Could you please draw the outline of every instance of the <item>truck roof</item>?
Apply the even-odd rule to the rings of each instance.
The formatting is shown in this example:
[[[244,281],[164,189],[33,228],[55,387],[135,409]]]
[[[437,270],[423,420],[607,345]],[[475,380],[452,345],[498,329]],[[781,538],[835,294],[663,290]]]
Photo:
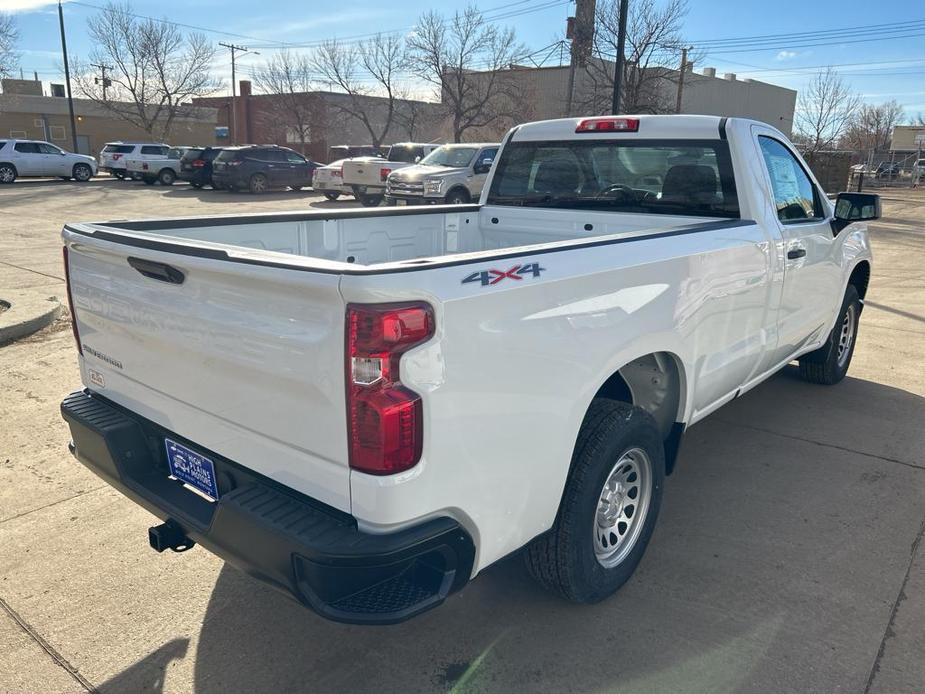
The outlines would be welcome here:
[[[591,137],[599,139],[715,139],[719,137],[720,125],[728,119],[719,116],[705,115],[622,115],[618,116],[595,116],[549,120],[527,123],[515,128],[510,141],[569,140]],[[598,119],[625,119],[638,121],[638,130],[633,132],[621,131],[600,131],[579,133],[575,130],[583,120]]]

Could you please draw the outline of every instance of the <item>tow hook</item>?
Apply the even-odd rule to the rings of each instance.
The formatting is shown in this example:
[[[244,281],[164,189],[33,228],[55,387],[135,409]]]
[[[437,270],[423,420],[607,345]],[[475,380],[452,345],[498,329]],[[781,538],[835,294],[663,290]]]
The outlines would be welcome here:
[[[194,541],[187,537],[183,530],[179,525],[172,521],[168,521],[160,525],[149,528],[148,533],[149,543],[152,548],[159,553],[169,549],[175,552],[183,552],[191,548],[195,545]]]

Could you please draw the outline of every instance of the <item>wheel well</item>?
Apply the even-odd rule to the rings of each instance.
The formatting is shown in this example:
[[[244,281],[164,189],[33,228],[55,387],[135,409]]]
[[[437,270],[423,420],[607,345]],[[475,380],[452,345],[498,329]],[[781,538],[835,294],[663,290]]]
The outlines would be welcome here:
[[[172,168],[168,167],[164,167],[158,172],[158,176],[159,176],[168,170],[171,174],[175,175],[176,173]]]
[[[864,300],[869,283],[870,275],[870,264],[866,261],[861,261],[853,269],[847,284],[854,285],[857,290],[859,297]]]
[[[666,443],[666,474],[672,470],[683,427],[678,421],[682,395],[682,371],[675,356],[667,352],[656,352],[634,359],[609,377],[595,394],[595,398],[603,398],[627,402],[642,408],[653,416]]]
[[[4,165],[12,167],[14,171],[18,176],[18,170],[15,165],[11,162],[8,162],[0,161],[0,166],[4,166]]]
[[[467,198],[471,200],[471,195],[468,190],[465,186],[459,185],[455,185],[448,190],[445,197],[449,197],[452,193],[457,192],[463,192]]]

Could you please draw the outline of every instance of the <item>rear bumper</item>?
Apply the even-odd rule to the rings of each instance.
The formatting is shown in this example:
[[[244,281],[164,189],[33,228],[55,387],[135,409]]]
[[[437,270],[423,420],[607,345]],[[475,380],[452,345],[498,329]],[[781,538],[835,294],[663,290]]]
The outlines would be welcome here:
[[[350,623],[385,624],[401,622],[441,604],[448,595],[465,585],[471,573],[475,550],[471,538],[454,520],[442,516],[394,533],[374,535],[360,531],[354,518],[284,487],[214,453],[202,450],[213,460],[221,498],[214,504],[184,488],[178,481],[169,478],[163,438],[183,439],[93,393],[75,392],[64,400],[60,409],[72,432],[72,451],[78,460],[114,487],[158,517],[179,526],[187,536],[234,565],[281,590],[328,619]]]

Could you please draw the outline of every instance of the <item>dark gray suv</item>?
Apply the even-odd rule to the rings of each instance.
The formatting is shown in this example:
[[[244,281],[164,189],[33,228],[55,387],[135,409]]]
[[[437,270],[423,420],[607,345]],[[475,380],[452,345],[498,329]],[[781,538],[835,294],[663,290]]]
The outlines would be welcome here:
[[[307,159],[300,154],[290,149],[273,145],[266,146],[246,146],[225,148],[213,161],[212,184],[217,189],[235,190],[245,188],[254,193],[263,193],[270,189],[287,187],[293,190],[298,190],[311,185],[314,171],[320,164]]]

